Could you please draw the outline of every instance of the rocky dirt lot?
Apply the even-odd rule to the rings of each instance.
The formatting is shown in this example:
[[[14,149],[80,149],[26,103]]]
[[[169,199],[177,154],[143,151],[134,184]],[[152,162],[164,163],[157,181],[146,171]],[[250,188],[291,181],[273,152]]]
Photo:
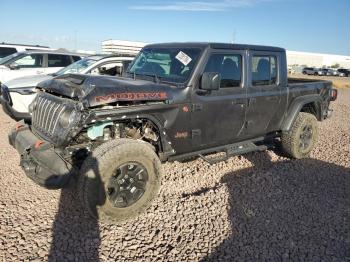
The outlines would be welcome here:
[[[136,219],[120,225],[106,224],[82,216],[77,197],[70,189],[51,191],[41,188],[28,179],[18,165],[20,156],[8,145],[7,134],[15,123],[0,110],[0,261],[226,261],[260,260],[276,261],[299,260],[318,261],[350,261],[350,90],[340,90],[338,101],[333,104],[334,112],[333,118],[320,124],[319,142],[310,159],[300,160],[288,160],[270,151],[234,157],[225,162],[210,166],[201,160],[184,163],[168,163],[163,165],[165,173],[160,194],[148,212]]]

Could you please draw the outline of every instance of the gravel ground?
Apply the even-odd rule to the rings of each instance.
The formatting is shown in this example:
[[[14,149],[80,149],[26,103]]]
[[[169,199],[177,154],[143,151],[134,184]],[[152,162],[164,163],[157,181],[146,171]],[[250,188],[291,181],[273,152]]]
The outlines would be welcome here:
[[[235,157],[210,167],[200,159],[182,164],[177,162],[164,164],[165,174],[159,196],[145,215],[121,225],[106,224],[83,217],[76,195],[71,190],[51,191],[41,188],[28,179],[18,165],[20,156],[8,145],[7,134],[15,123],[0,110],[0,199],[0,261],[148,261],[159,260],[168,261],[279,260],[350,261],[350,90],[340,90],[339,99],[333,104],[334,112],[333,118],[320,124],[319,142],[310,159],[292,161],[277,155],[271,151]]]

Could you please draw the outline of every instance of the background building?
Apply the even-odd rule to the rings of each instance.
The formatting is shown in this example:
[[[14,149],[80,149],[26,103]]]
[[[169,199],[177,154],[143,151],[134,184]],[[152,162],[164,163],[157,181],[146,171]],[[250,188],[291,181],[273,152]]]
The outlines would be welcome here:
[[[325,67],[329,67],[333,66],[337,64],[340,67],[346,68],[350,68],[350,56],[345,56],[328,54],[314,53],[303,52],[295,51],[287,51],[287,60],[288,66],[299,66],[320,67],[318,68]]]
[[[115,54],[119,54],[125,56],[134,56],[148,43],[131,41],[115,40],[106,40],[102,42],[102,53],[106,54],[110,54],[114,53]]]

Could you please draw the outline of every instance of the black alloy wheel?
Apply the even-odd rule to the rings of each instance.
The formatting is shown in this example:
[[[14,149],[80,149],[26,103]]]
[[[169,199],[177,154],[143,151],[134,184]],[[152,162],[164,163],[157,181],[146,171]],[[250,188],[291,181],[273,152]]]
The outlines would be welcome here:
[[[116,169],[114,173],[110,178],[108,182],[106,190],[108,199],[114,207],[122,208],[129,207],[135,203],[142,197],[145,192],[148,179],[148,174],[146,168],[142,164],[135,162],[127,162]]]
[[[312,142],[313,130],[311,125],[305,125],[300,135],[300,140],[299,146],[302,151],[303,151],[307,150],[310,146]]]

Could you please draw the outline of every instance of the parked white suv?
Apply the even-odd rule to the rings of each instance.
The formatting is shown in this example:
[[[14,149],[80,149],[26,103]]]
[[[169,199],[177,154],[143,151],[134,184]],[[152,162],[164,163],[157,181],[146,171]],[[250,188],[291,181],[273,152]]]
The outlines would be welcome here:
[[[0,43],[0,59],[12,54],[20,52],[36,50],[54,50],[46,46],[34,45],[13,44],[7,43],[1,42],[3,43]]]
[[[77,54],[57,51],[36,50],[34,51],[28,51],[16,53],[5,57],[0,60],[0,83],[2,83],[22,76],[33,75],[54,73],[63,68],[81,59],[81,56]]]
[[[52,79],[56,76],[67,74],[94,74],[98,75],[121,76],[124,70],[133,59],[133,57],[122,57],[110,55],[94,55],[82,59],[55,73],[47,75],[37,75],[18,78],[11,80],[2,84],[0,90],[0,100],[4,110],[7,114],[16,120],[24,119],[26,120],[30,120],[30,115],[28,111],[28,108],[30,104],[34,99],[36,95],[35,88],[37,84],[43,81]]]

